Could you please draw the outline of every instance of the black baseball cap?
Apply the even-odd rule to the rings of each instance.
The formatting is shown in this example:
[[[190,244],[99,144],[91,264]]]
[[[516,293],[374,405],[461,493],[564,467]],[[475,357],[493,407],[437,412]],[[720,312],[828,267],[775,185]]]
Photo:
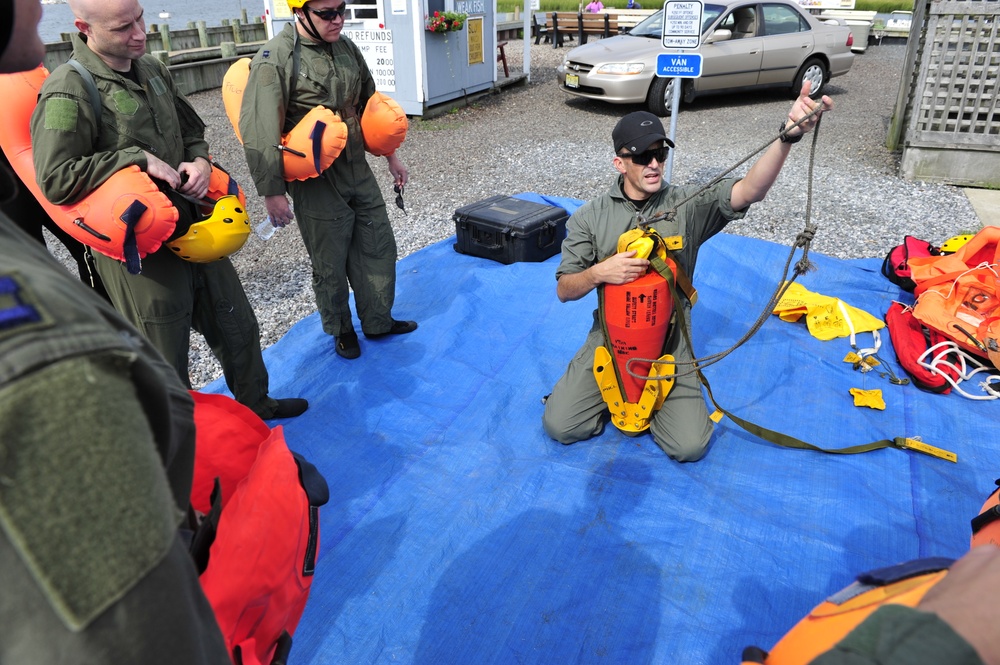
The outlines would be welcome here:
[[[674,148],[673,142],[666,136],[660,118],[649,112],[637,111],[620,118],[612,133],[615,152],[617,153],[624,148],[631,154],[636,154],[646,151],[650,145],[658,141],[663,141],[668,148]]]

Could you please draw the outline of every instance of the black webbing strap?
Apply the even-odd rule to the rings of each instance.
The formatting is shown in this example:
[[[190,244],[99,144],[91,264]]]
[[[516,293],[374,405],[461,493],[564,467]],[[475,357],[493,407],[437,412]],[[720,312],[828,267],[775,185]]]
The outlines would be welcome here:
[[[312,155],[314,163],[314,167],[317,175],[322,174],[321,159],[323,152],[323,145],[322,141],[326,127],[326,123],[317,120],[310,134],[312,142]]]
[[[1000,519],[1000,503],[985,511],[971,520],[971,527],[973,536],[988,525]],[[1000,478],[995,482],[1000,487]]]
[[[141,261],[137,246],[137,241],[135,229],[143,214],[148,210],[147,206],[138,200],[134,200],[123,213],[120,217],[121,221],[125,223],[126,227],[123,242],[123,254],[128,272],[133,275],[141,274]]]

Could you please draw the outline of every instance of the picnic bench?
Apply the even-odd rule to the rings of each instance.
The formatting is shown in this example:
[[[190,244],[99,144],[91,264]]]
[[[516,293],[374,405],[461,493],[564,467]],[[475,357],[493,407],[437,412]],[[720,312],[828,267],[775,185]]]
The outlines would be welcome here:
[[[660,10],[626,9],[608,9],[598,13],[578,12],[555,12],[537,13],[532,15],[532,33],[537,45],[543,40],[553,43],[553,47],[562,46],[564,39],[576,37],[578,44],[585,44],[590,35],[605,38],[625,32],[650,15]]]

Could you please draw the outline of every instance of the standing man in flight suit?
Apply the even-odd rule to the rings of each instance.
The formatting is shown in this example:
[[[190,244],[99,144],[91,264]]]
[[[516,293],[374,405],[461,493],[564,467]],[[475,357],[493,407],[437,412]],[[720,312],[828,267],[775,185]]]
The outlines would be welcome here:
[[[180,213],[179,230],[197,219],[195,206],[178,193],[200,200],[207,192],[211,168],[203,121],[176,88],[168,70],[154,57],[145,55],[146,32],[142,8],[137,0],[69,0],[79,34],[73,37],[73,56],[93,75],[102,103],[102,118],[95,118],[88,88],[81,74],[68,64],[58,67],[44,82],[30,126],[37,182],[45,196],[56,205],[77,202],[119,170],[134,164],[173,189],[166,192]],[[179,258],[166,245],[143,259],[141,275],[130,274],[123,262],[95,253],[95,264],[116,308],[141,331],[175,368],[182,381],[189,386],[188,363],[191,327],[203,334],[222,366],[227,384],[236,399],[264,419],[294,417],[307,410],[307,401],[297,398],[276,400],[268,396],[268,374],[262,358],[258,322],[229,258],[198,264]]]
[[[292,195],[301,233],[313,267],[313,287],[325,333],[335,336],[336,353],[347,359],[359,358],[361,351],[349,304],[349,292],[353,288],[363,333],[369,338],[409,333],[418,328],[415,322],[392,319],[395,291],[397,247],[380,190],[366,159],[359,117],[377,87],[358,47],[341,35],[346,7],[345,0],[286,0],[297,19],[263,47],[253,59],[241,109],[239,125],[251,174],[274,225],[283,227],[294,219],[285,194]],[[348,128],[347,146],[329,168],[316,178],[285,183],[280,139],[318,104],[338,113]],[[396,186],[403,187],[409,178],[405,165],[393,154],[386,158]]]

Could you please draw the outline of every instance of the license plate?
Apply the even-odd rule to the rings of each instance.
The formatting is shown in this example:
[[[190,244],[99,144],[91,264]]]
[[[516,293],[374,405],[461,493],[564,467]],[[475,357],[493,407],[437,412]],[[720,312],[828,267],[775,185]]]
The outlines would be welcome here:
[[[579,88],[579,76],[574,74],[566,74],[566,86],[570,88]]]

